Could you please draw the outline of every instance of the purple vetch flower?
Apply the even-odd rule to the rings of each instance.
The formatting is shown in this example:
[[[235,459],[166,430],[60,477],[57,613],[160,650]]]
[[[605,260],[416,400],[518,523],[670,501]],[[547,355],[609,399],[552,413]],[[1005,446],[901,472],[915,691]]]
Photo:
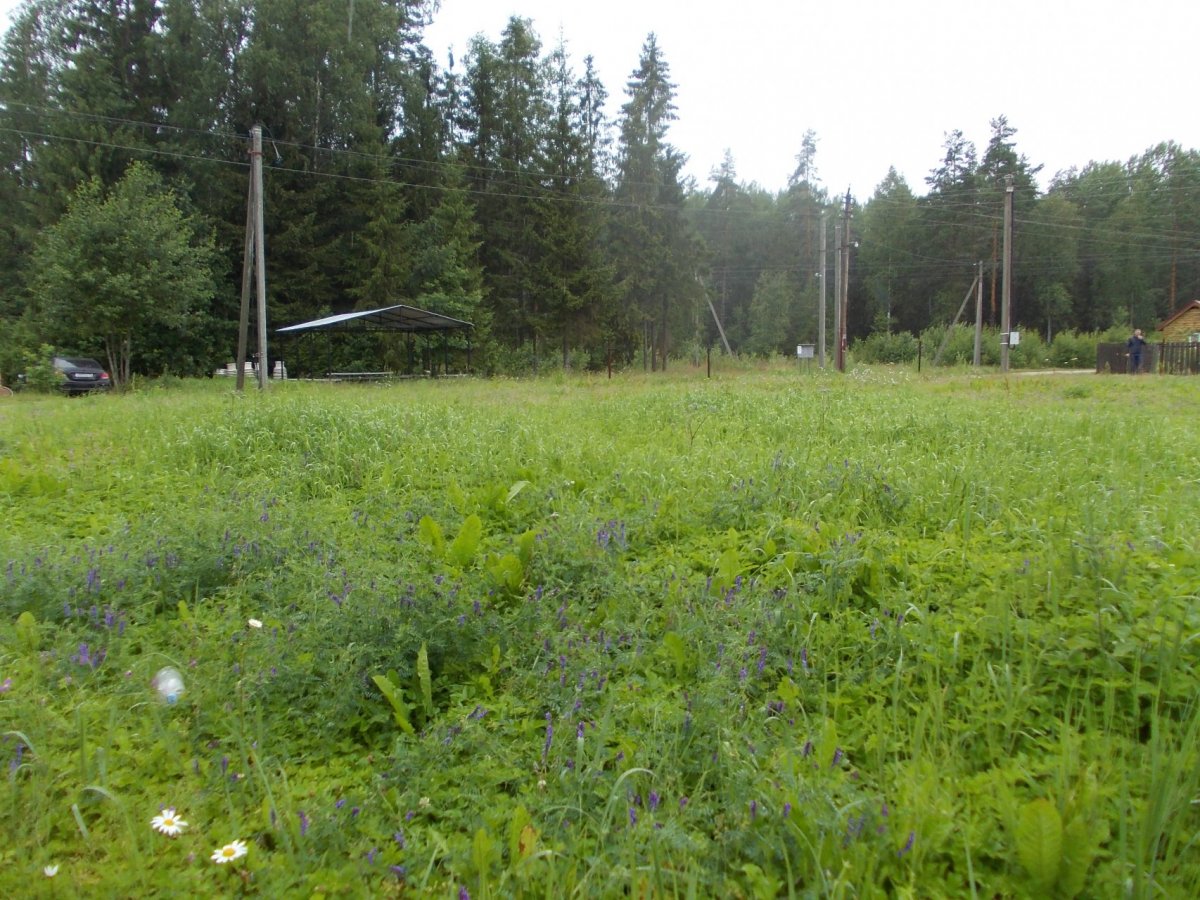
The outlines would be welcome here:
[[[759,659],[757,665],[757,674],[762,675],[766,665],[768,655],[768,651],[766,647],[762,647],[760,650]]]
[[[908,838],[905,844],[897,853],[897,858],[902,858],[912,850],[915,842],[915,831],[910,831]]]
[[[801,660],[803,671],[807,674],[810,668],[808,659],[807,648],[802,646],[801,655]]]
[[[466,887],[461,885],[460,884],[458,895],[459,900],[470,900],[470,896]]]
[[[859,837],[866,822],[866,813],[856,818],[851,818],[848,823],[846,835],[843,842],[844,847],[848,845]]]
[[[629,822],[630,826],[632,827],[637,825],[638,819],[637,815],[636,808],[631,805],[628,810]]]
[[[585,724],[582,720],[577,723],[577,740],[581,741],[584,739],[585,729]]]
[[[393,835],[393,840],[401,850],[405,848],[405,838],[401,830],[397,830]]]
[[[347,802],[345,798],[339,798],[335,803],[335,808],[339,809],[343,808],[346,803]]]
[[[366,859],[369,864],[374,864],[376,856],[378,852],[377,848],[372,847],[366,854]]]
[[[792,809],[792,804],[789,802],[785,802],[782,811],[782,816],[785,820],[790,817]]]
[[[1,685],[0,683],[0,693],[6,693],[10,691],[12,687],[12,678],[7,676]]]
[[[679,802],[679,808],[681,812],[685,809],[689,802],[689,798],[685,795],[680,797]]]
[[[841,747],[837,747],[832,760],[831,767],[837,767],[845,755]]]
[[[802,750],[802,757],[806,758],[811,755],[813,749],[813,745],[810,739],[805,744]]]
[[[300,832],[301,837],[305,835],[309,827],[310,822],[307,816],[303,810],[298,812]]]
[[[757,814],[757,804],[756,800],[751,800],[749,804],[749,810],[751,821],[756,820]]]
[[[402,880],[406,877],[406,867],[401,865],[393,865],[389,867],[389,871],[399,879]]]
[[[651,812],[656,811],[660,803],[660,797],[655,790],[650,790],[648,797],[648,807]]]

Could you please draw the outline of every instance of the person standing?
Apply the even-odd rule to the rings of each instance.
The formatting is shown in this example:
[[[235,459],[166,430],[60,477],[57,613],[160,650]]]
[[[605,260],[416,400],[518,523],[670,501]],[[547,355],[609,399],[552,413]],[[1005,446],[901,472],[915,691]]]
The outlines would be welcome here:
[[[1139,374],[1141,370],[1143,353],[1146,343],[1143,333],[1140,329],[1135,329],[1132,335],[1127,342],[1127,346],[1130,369],[1131,374]]]

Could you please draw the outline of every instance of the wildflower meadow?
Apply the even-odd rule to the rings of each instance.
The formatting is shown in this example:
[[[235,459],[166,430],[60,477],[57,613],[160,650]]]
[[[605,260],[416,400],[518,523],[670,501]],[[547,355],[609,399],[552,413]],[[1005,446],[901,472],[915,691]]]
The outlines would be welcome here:
[[[0,890],[5,896],[854,897],[1192,897],[1200,895],[1200,459],[1195,379],[919,374],[907,368],[859,367],[846,376],[783,366],[713,372],[683,364],[666,373],[550,376],[529,380],[451,379],[379,385],[279,384],[240,396],[216,380],[149,385],[128,394],[77,399],[23,394],[0,402],[0,832]]]

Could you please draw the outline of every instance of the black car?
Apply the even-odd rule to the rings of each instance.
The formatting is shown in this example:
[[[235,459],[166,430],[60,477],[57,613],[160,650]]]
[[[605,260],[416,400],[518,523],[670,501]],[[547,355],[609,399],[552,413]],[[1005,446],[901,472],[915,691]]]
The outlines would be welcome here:
[[[58,389],[68,394],[77,394],[100,390],[101,391],[111,389],[112,383],[109,374],[98,361],[90,358],[80,358],[54,357],[53,362],[54,369],[63,377]]]

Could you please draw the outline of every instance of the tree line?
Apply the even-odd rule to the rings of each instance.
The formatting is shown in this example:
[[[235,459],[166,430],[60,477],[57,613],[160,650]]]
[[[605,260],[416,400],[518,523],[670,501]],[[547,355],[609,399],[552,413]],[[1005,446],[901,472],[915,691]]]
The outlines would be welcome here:
[[[816,339],[822,277],[832,281],[833,230],[845,206],[819,179],[817,134],[807,132],[784,190],[740,182],[732,155],[715,166],[706,185],[684,177],[686,158],[669,138],[676,111],[667,51],[649,34],[625,84],[615,120],[592,58],[573,60],[562,43],[547,47],[528,20],[513,16],[497,39],[475,36],[462,59],[436,60],[421,38],[437,7],[431,0],[25,0],[4,38],[0,68],[0,249],[0,369],[8,378],[45,344],[108,357],[119,372],[200,374],[232,358],[236,340],[249,166],[247,133],[256,122],[264,127],[269,322],[276,327],[336,312],[406,303],[474,322],[476,362],[486,369],[635,362],[657,367],[720,343],[718,321],[734,352],[770,355]],[[949,322],[983,262],[986,322],[997,325],[1005,178],[1015,183],[1014,323],[1042,334],[1154,323],[1200,293],[1200,155],[1167,141],[1126,162],[1092,162],[1056,175],[1040,191],[1037,167],[1017,150],[1015,127],[998,115],[982,153],[960,130],[950,131],[920,195],[892,169],[867,198],[851,198],[848,332],[852,341],[883,333],[914,333]],[[289,363],[318,369],[331,351],[340,367],[380,356],[401,367],[403,347],[372,337],[325,348],[290,347]]]

